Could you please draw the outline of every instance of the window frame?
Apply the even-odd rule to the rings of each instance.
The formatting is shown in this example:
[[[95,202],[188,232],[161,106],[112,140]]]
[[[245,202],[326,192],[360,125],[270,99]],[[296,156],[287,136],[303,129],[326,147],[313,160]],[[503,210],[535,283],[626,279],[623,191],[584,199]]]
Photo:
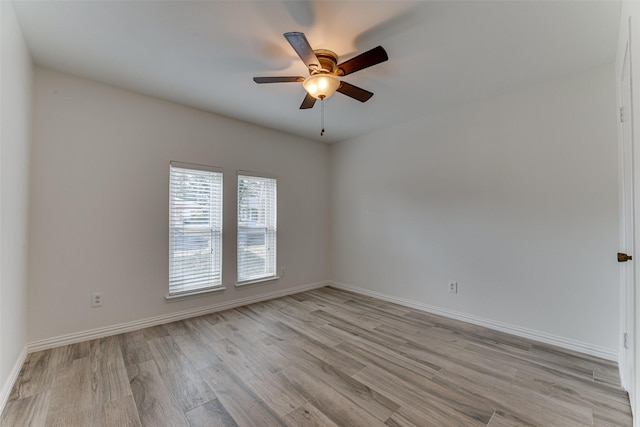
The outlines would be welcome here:
[[[278,178],[274,175],[254,172],[242,170],[238,170],[236,174],[237,179],[236,188],[237,193],[236,206],[236,265],[237,269],[236,286],[242,286],[280,279],[277,273],[277,255],[278,229],[277,222],[278,200],[277,196]],[[262,180],[271,180],[273,183],[272,199],[269,203],[272,208],[270,223],[265,224],[264,240],[265,251],[269,251],[268,257],[264,262],[271,268],[263,275],[253,275],[241,278],[242,257],[241,250],[243,250],[240,240],[241,230],[255,228],[242,225],[241,216],[244,217],[241,207],[240,184],[242,178],[252,178]],[[255,213],[253,210],[249,216],[253,217]]]
[[[223,225],[224,179],[223,169],[219,167],[174,161],[170,161],[169,176],[169,270],[168,291],[165,297],[168,300],[224,290],[223,281],[223,241],[224,229]],[[218,199],[212,199],[209,203],[210,214],[216,214],[210,218],[206,228],[211,236],[208,247],[211,251],[210,261],[212,268],[209,278],[215,280],[203,286],[188,286],[184,284],[172,285],[172,281],[177,279],[175,259],[176,244],[175,240],[175,232],[180,231],[203,228],[196,225],[190,227],[183,221],[183,227],[174,226],[175,218],[180,212],[174,207],[180,193],[174,191],[174,168],[212,174],[213,178],[210,184],[210,197],[218,197]],[[181,290],[173,289],[183,286],[188,288]]]

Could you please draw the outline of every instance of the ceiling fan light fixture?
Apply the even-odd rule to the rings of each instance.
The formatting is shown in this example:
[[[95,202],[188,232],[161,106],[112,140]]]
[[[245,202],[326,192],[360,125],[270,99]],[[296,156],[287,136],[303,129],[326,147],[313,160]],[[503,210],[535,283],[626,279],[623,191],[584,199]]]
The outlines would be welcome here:
[[[333,95],[340,85],[340,80],[335,76],[330,74],[326,74],[315,74],[310,76],[303,81],[303,86],[309,95],[316,99],[326,99]]]

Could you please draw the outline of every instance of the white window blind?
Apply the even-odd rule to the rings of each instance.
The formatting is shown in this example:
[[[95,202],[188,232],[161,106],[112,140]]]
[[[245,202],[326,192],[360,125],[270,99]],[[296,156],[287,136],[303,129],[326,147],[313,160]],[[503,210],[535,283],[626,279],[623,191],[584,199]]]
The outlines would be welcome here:
[[[169,296],[220,287],[222,283],[222,190],[223,176],[220,170],[212,167],[172,162],[170,168],[170,201],[169,224],[170,229],[169,256]]]
[[[277,210],[277,182],[274,178],[238,173],[238,210],[237,214],[238,236],[237,247],[238,283],[248,282],[276,276]]]

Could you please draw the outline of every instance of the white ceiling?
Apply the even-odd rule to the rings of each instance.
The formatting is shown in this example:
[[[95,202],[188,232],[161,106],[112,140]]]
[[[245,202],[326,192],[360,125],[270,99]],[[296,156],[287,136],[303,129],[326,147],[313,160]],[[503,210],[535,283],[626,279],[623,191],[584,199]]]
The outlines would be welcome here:
[[[615,61],[621,2],[609,1],[353,1],[82,1],[14,1],[15,11],[36,64],[226,116],[321,141],[335,142],[441,110]],[[300,83],[254,84],[252,76],[308,75],[305,66],[281,34],[290,31],[304,31],[312,47],[336,51],[342,61],[381,44],[388,51],[389,61],[344,77],[345,81],[376,93],[373,98],[364,104],[338,93],[325,102],[326,136],[320,137],[320,102],[311,110],[298,110],[305,93]]]

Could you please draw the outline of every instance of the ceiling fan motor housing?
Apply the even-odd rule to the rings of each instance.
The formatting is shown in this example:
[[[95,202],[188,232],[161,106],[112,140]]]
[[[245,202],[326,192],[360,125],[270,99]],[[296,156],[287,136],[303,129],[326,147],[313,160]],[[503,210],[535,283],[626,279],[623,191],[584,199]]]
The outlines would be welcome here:
[[[323,49],[315,49],[314,52],[320,64],[319,68],[316,69],[311,67],[309,69],[310,74],[325,73],[336,74],[338,57],[334,52],[329,50]]]

